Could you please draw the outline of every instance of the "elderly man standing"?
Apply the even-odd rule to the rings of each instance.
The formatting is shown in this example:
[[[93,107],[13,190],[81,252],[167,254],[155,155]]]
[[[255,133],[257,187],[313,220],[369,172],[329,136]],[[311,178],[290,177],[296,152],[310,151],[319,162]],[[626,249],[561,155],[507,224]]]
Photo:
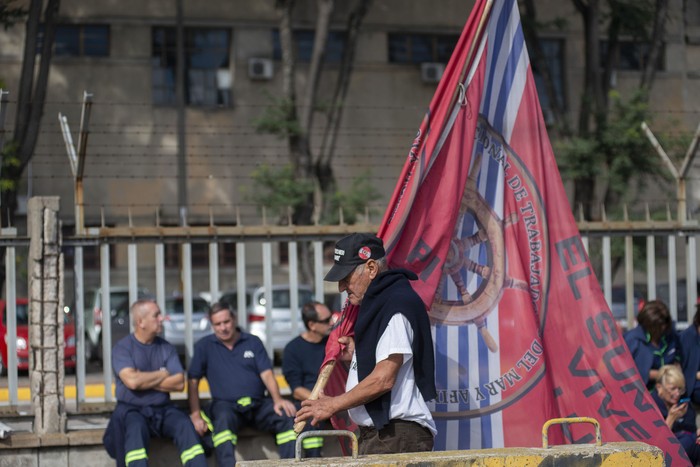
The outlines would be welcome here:
[[[130,312],[135,331],[115,344],[112,355],[113,368],[116,375],[116,392],[117,404],[104,435],[104,445],[111,457],[117,461],[117,466],[148,466],[148,447],[151,436],[172,438],[177,446],[182,464],[193,467],[207,466],[204,450],[188,416],[170,401],[170,392],[184,390],[184,373],[175,348],[157,335],[162,332],[163,317],[157,303],[148,299],[141,299],[132,304]]]
[[[335,397],[325,397],[314,401],[306,400],[297,414],[296,421],[310,420],[313,425],[329,418],[338,411],[347,409],[351,417],[360,428],[360,454],[367,454],[427,451],[432,450],[436,428],[426,402],[435,398],[434,358],[429,319],[423,302],[411,287],[409,281],[418,279],[414,273],[404,269],[388,270],[382,240],[373,235],[356,233],[339,240],[335,247],[334,265],[325,278],[326,281],[338,281],[340,292],[346,291],[351,304],[360,306],[355,329],[355,340],[344,336],[338,341],[347,345],[342,359],[351,360],[345,394]]]

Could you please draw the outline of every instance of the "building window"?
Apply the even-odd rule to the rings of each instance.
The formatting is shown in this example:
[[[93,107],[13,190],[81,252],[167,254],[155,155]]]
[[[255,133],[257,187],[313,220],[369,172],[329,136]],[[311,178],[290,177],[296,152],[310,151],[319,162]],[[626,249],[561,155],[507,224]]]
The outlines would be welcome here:
[[[649,56],[650,44],[643,42],[638,42],[631,40],[620,40],[618,50],[612,61],[612,68],[616,70],[633,71],[642,71],[646,65]],[[599,46],[600,66],[604,67],[608,59],[608,41],[600,41]],[[664,49],[662,45],[662,49],[656,67],[657,70],[664,70]]]
[[[551,39],[541,38],[540,43],[552,82],[559,108],[566,109],[566,104],[564,88],[564,40],[560,39]],[[552,104],[544,83],[542,76],[535,63],[531,60],[532,69],[542,110],[546,123],[551,123],[553,118],[552,110]],[[533,53],[530,53],[531,58]]]
[[[347,33],[339,31],[329,31],[324,56],[324,62],[329,63],[341,63],[347,39]],[[302,62],[310,62],[312,54],[315,35],[315,31],[311,30],[295,30],[293,33],[295,45],[295,56],[297,61]],[[273,32],[273,57],[277,60],[281,60],[282,55],[279,34],[279,30],[275,29]]]
[[[231,73],[229,68],[230,54],[230,33],[229,29],[211,28],[185,28],[185,97],[187,105],[206,107],[222,106],[227,107],[231,105]],[[177,60],[176,27],[154,27],[152,33],[152,79],[153,101],[155,105],[175,105],[177,100],[176,95],[176,70]]]
[[[109,56],[110,44],[110,28],[106,25],[56,25],[56,35],[53,48],[53,55],[57,57],[105,57]],[[44,25],[41,25],[39,32],[37,44],[37,53],[41,52],[44,34]]]
[[[407,33],[389,33],[388,40],[389,63],[404,63],[417,64],[427,62],[447,63],[448,62],[459,39],[459,35],[455,34],[429,34]]]
[[[199,268],[205,268],[209,267],[209,243],[191,243],[191,257],[192,267]],[[235,266],[236,262],[236,243],[219,243],[218,252],[220,266]],[[181,251],[181,244],[165,244],[165,267],[179,267]]]

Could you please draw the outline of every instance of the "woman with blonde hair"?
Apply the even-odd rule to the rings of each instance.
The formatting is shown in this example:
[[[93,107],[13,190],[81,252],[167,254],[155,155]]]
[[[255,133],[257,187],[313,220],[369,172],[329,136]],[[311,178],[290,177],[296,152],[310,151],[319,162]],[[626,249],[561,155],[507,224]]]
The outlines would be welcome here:
[[[680,398],[685,392],[685,379],[681,370],[676,365],[666,365],[659,370],[655,390],[652,395],[664,420],[685,450],[693,465],[697,465],[700,458],[700,446],[698,437],[700,433],[696,426],[696,413],[688,398]]]

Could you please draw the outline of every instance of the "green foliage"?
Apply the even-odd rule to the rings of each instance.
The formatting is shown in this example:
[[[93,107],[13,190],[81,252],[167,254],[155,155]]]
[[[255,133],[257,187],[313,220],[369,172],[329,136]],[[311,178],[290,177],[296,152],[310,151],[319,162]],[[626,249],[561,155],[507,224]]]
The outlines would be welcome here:
[[[608,21],[613,17],[620,23],[620,32],[635,39],[648,40],[650,35],[655,13],[655,0],[608,0],[609,8],[608,14],[602,14],[601,18],[604,23]]]
[[[346,192],[337,191],[332,197],[330,202],[328,219],[324,219],[325,223],[336,224],[340,222],[340,208],[342,208],[344,222],[348,224],[353,224],[357,222],[359,217],[364,216],[367,208],[370,202],[377,199],[380,194],[370,182],[369,171],[353,179],[351,186]],[[374,213],[371,208],[369,214]]]
[[[267,165],[263,164],[251,173],[254,184],[248,198],[259,206],[263,206],[276,216],[284,216],[290,206],[293,209],[307,202],[308,196],[314,192],[313,182],[309,180],[296,180],[291,166],[285,166],[278,170],[273,169]]]
[[[24,18],[28,11],[16,5],[19,2],[12,0],[0,0],[0,24],[2,24],[6,30]]]
[[[276,170],[266,165],[262,165],[251,173],[251,177],[254,183],[252,187],[243,187],[247,198],[258,206],[266,208],[271,215],[281,217],[286,216],[288,207],[294,209],[305,204],[314,190],[314,183],[309,180],[300,180],[295,177],[291,166],[286,166]],[[335,224],[340,222],[339,210],[342,206],[344,223],[354,224],[364,215],[370,202],[377,199],[380,194],[370,182],[369,174],[363,174],[353,180],[349,189],[345,192],[337,191],[328,202],[330,214],[322,219],[322,223]]]
[[[552,142],[555,152],[558,157],[558,162],[560,170],[564,178],[575,179],[593,177],[600,174],[603,161],[602,156],[597,150],[596,142],[591,138],[572,137],[572,138],[556,140]]]
[[[630,179],[637,174],[650,174],[659,172],[659,160],[641,127],[641,122],[649,120],[650,115],[647,102],[643,92],[637,92],[628,102],[623,102],[618,93],[611,93],[611,111],[606,125],[601,133],[601,139],[599,143],[599,150],[605,154],[608,165],[610,188],[620,194],[624,192]]]
[[[252,121],[253,125],[258,133],[264,133],[273,134],[283,138],[300,135],[301,129],[294,107],[294,103],[287,99],[283,98],[277,98],[267,93],[266,96],[270,102],[260,117]]]
[[[20,161],[17,154],[18,146],[15,141],[5,144],[2,153],[2,163],[0,183],[0,191],[4,192],[7,191],[17,190],[19,181],[19,177],[14,176],[18,170],[20,165]]]
[[[659,174],[659,160],[647,138],[641,129],[641,122],[649,120],[650,112],[643,92],[638,92],[625,102],[618,93],[613,91],[610,95],[610,110],[607,120],[600,121],[597,134],[589,137],[574,137],[553,143],[558,156],[558,160],[562,174],[571,179],[591,178],[605,175],[611,189],[620,195],[625,191],[629,182],[637,174]]]

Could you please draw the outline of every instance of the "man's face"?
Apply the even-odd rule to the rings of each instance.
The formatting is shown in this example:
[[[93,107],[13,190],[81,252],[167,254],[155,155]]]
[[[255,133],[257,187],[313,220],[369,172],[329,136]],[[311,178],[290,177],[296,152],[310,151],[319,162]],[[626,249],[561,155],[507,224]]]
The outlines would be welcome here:
[[[364,295],[372,279],[371,269],[374,269],[367,263],[357,266],[348,276],[347,276],[339,282],[339,291],[342,292],[346,291],[348,295],[348,299],[351,304],[356,305],[361,304]]]
[[[309,323],[309,327],[311,331],[315,332],[323,336],[329,335],[332,326],[331,322],[332,314],[328,307],[322,304],[314,306],[317,314],[317,319]]]
[[[150,336],[155,336],[162,333],[162,329],[163,317],[159,308],[155,302],[150,302],[143,305],[144,309],[139,320],[138,327],[146,334]]]
[[[223,342],[228,342],[233,339],[236,326],[236,319],[228,309],[222,309],[211,315],[211,325],[217,338]]]

